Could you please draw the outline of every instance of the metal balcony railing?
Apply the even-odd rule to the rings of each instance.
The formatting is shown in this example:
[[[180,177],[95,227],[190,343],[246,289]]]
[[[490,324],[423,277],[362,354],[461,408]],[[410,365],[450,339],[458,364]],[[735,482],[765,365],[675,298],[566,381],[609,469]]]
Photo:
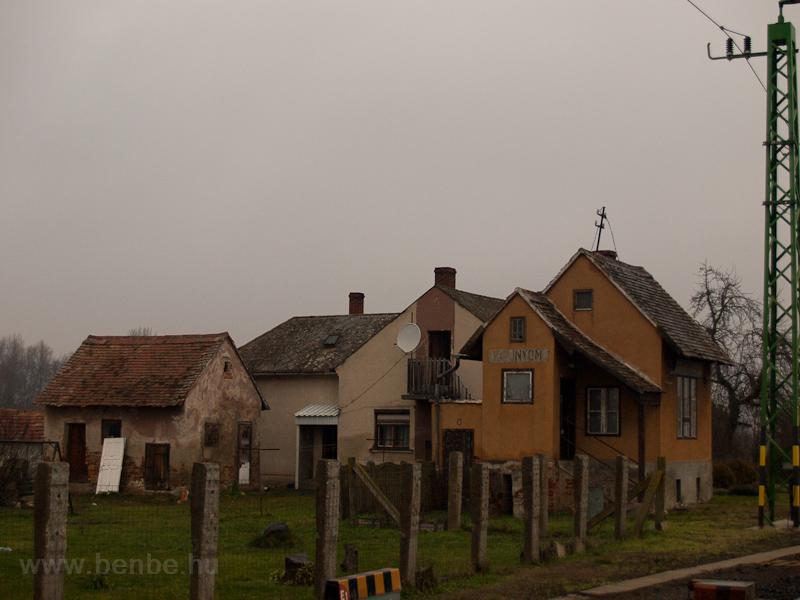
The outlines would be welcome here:
[[[408,383],[407,390],[409,395],[420,396],[430,398],[436,398],[438,383],[438,398],[454,400],[472,400],[473,398],[469,391],[455,372],[445,374],[452,366],[448,359],[409,359],[408,364]]]

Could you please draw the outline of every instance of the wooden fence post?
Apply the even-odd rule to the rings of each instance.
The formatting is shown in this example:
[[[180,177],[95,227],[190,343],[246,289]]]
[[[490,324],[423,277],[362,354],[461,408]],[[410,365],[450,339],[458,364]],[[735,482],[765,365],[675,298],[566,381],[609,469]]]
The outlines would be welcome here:
[[[665,493],[666,471],[666,458],[662,456],[657,458],[657,470],[662,472],[661,480],[656,491],[655,504],[655,528],[659,531],[667,530],[667,525],[665,521]]]
[[[616,458],[615,491],[614,501],[615,503],[615,517],[614,524],[615,530],[614,537],[619,540],[624,539],[627,533],[627,515],[628,493],[628,482],[629,476],[628,457],[619,454]]]
[[[576,552],[585,552],[587,530],[588,498],[589,477],[588,464],[588,457],[583,455],[575,455],[573,463],[573,485],[574,507],[574,543]]]

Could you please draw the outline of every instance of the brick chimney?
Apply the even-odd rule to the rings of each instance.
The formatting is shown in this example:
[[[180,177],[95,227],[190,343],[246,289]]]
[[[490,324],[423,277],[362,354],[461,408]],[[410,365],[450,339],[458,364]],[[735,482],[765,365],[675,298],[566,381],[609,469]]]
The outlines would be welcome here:
[[[451,267],[439,267],[434,269],[435,275],[435,285],[456,289],[456,269]]]
[[[359,292],[351,292],[349,295],[349,315],[364,315],[364,294]]]
[[[618,256],[616,251],[612,250],[596,250],[595,253],[597,254],[613,260],[617,260]]]

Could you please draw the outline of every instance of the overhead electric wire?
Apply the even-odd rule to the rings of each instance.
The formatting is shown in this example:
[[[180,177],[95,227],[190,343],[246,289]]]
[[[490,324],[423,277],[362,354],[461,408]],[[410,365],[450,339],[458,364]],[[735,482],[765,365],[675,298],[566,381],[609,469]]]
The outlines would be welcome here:
[[[606,214],[605,219],[608,224],[612,239],[612,244],[614,247],[614,252],[618,254],[618,253],[613,232],[613,229],[607,215]]]
[[[723,26],[718,23],[710,16],[691,0],[686,0],[690,4],[724,33],[730,39],[740,53],[744,54],[744,52],[736,41],[727,34],[732,34],[747,38],[744,34],[734,31]],[[749,57],[745,57],[746,62],[761,86],[765,93],[767,93],[767,89],[751,63]]]

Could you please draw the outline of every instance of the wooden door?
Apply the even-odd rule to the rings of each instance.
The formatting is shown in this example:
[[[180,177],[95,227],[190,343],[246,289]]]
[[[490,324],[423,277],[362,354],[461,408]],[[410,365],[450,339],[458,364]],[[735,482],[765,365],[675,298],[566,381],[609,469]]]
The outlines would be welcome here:
[[[88,481],[88,468],[86,462],[86,438],[85,423],[69,423],[67,426],[67,460],[70,466],[70,481],[84,483]]]
[[[169,454],[170,448],[169,444],[146,444],[145,449],[145,473],[144,477],[145,489],[152,490],[169,490]]]
[[[96,487],[96,493],[119,492],[120,482],[125,450],[125,438],[117,437],[109,437],[104,440],[103,445]]]

